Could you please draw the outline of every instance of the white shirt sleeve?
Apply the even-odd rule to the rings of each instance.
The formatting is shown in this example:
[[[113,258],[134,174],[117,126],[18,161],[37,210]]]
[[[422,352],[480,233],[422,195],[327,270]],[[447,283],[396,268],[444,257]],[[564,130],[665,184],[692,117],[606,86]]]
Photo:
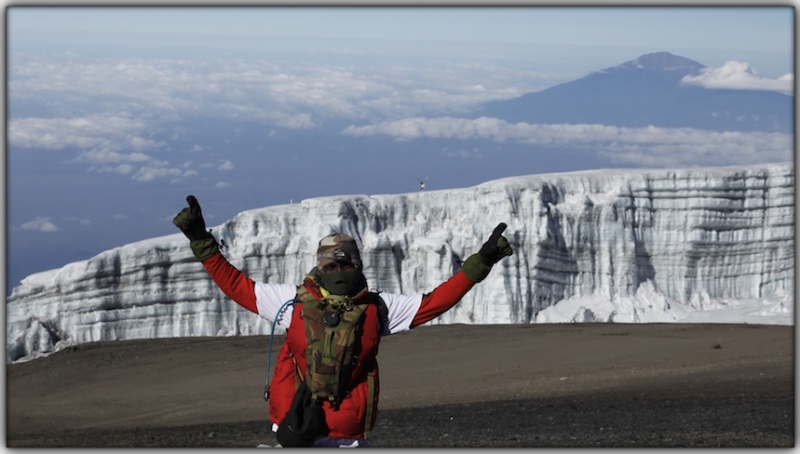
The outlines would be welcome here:
[[[382,335],[390,335],[411,330],[411,324],[421,305],[422,298],[422,294],[410,295],[395,294],[382,292],[379,294],[386,304],[388,309],[388,320],[387,324],[384,328]]]
[[[288,301],[293,301],[297,291],[297,286],[290,284],[269,284],[261,282],[255,282],[255,288],[256,304],[259,316],[273,323],[277,316],[277,325],[288,329],[291,321],[293,310],[293,304],[284,304]],[[278,313],[282,306],[283,309],[278,317]]]

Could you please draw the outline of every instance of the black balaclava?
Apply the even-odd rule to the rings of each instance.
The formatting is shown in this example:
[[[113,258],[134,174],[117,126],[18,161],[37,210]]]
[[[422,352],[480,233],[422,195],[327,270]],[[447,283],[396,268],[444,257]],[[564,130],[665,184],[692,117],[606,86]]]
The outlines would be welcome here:
[[[358,247],[354,239],[347,234],[332,234],[320,240],[317,252],[317,265],[310,273],[320,285],[333,295],[355,296],[367,287],[366,279],[363,274],[363,269]],[[356,268],[351,271],[340,270],[329,273],[322,273],[321,268],[332,261],[351,264]]]
[[[311,274],[320,285],[333,295],[338,295],[355,296],[368,286],[360,266],[358,266],[355,270],[349,271],[340,270],[329,273],[323,273],[317,267],[313,268]]]

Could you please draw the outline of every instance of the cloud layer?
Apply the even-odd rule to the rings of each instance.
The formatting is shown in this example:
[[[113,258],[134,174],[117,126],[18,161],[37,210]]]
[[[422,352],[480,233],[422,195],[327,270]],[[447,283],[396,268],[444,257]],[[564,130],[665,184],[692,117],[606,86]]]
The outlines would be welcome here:
[[[595,152],[619,164],[672,167],[712,161],[722,165],[745,164],[763,162],[787,161],[792,159],[793,139],[791,135],[776,133],[715,132],[688,128],[663,128],[650,126],[646,128],[629,128],[590,124],[530,124],[522,122],[514,124],[494,118],[463,119],[450,117],[430,118],[416,117],[364,126],[350,126],[343,130],[343,134],[355,136],[387,136],[403,141],[423,138],[468,140],[483,139],[498,142],[515,142],[531,145],[531,150],[559,150],[568,149]]]
[[[187,134],[187,129],[175,125],[182,121],[195,118],[232,120],[294,130],[314,129],[329,120],[377,121],[435,112],[461,112],[483,102],[509,98],[565,81],[570,77],[550,73],[516,72],[492,63],[442,64],[434,68],[417,68],[401,65],[361,68],[260,59],[244,60],[223,58],[196,60],[185,59],[99,58],[82,56],[74,53],[49,55],[11,52],[10,57],[8,142],[14,148],[60,151],[70,156],[61,160],[85,165],[93,173],[125,175],[138,182],[149,182],[166,178],[173,182],[211,171],[234,171],[234,162],[211,159],[206,144],[196,144],[182,151],[193,154],[190,162],[172,163],[165,156],[173,141]],[[17,115],[15,106],[25,106],[25,116]]]
[[[452,117],[482,103],[515,97],[573,79],[574,75],[560,75],[507,67],[487,60],[464,63],[443,63],[434,67],[413,67],[400,65],[343,66],[261,59],[220,59],[194,60],[93,58],[72,54],[46,56],[12,53],[8,88],[11,118],[8,123],[8,137],[11,147],[71,152],[69,162],[86,164],[88,172],[123,175],[142,183],[165,179],[176,182],[210,172],[238,172],[235,162],[213,158],[205,144],[182,145],[183,163],[166,158],[172,141],[186,133],[176,123],[189,118],[222,119],[262,124],[272,137],[276,128],[305,130],[318,127],[330,119],[368,125],[347,127],[342,133],[353,137],[384,135],[399,140],[430,138],[465,140],[472,139],[523,143],[537,148],[576,147],[596,152],[620,164],[685,165],[712,158],[734,164],[761,160],[790,159],[791,137],[772,134],[715,133],[690,129],[622,128],[599,125],[560,125],[512,124],[491,118],[467,120]],[[758,89],[791,92],[793,80],[790,74],[776,81],[758,77],[748,64],[732,61],[719,68],[708,68],[699,76],[684,78],[683,83],[713,88]],[[41,106],[42,113],[19,117],[12,106],[25,105]],[[462,157],[477,155],[472,146],[465,145],[471,152],[457,153]]]
[[[40,118],[32,117],[9,120],[9,141],[16,145],[26,148],[34,148],[58,150],[68,148],[80,148],[96,150],[97,154],[125,148],[135,151],[158,147],[163,145],[138,135],[145,130],[145,123],[141,120],[132,118],[130,114],[121,113],[109,115],[95,114],[83,116],[60,118]]]
[[[729,61],[719,68],[705,68],[698,76],[685,76],[681,82],[688,85],[698,85],[706,88],[715,89],[755,90],[778,91],[789,95],[793,94],[794,79],[793,74],[787,74],[777,79],[769,79],[758,76],[752,68],[746,63],[735,61]]]
[[[325,65],[318,62],[303,63],[261,59],[246,60],[228,59],[193,60],[92,58],[73,55],[47,57],[16,53],[11,55],[10,94],[21,99],[31,99],[44,96],[74,96],[110,111],[145,112],[162,118],[201,114],[205,116],[246,119],[282,127],[299,129],[313,127],[323,118],[386,116],[387,110],[402,116],[418,114],[423,110],[458,111],[483,102],[510,98],[568,80],[570,76],[526,70],[517,72],[496,64],[473,62],[469,64],[439,62],[436,68],[417,68],[400,65],[367,67]]]

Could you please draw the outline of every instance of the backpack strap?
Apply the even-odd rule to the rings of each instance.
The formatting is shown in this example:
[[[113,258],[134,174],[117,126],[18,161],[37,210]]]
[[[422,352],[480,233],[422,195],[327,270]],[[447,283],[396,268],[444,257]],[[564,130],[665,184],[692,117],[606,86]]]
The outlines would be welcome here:
[[[379,325],[379,334],[383,336],[384,330],[388,328],[388,307],[386,303],[377,291],[370,294],[374,296],[372,303],[375,304],[378,313]]]
[[[369,371],[367,374],[368,387],[366,409],[365,419],[364,436],[365,439],[369,439],[371,434],[373,414],[376,406],[375,401],[376,385],[375,380],[374,371]]]
[[[284,302],[278,311],[275,318],[272,323],[267,354],[266,380],[263,397],[265,401],[269,402],[271,375],[271,364],[272,346],[275,329],[278,323],[278,319],[281,317],[284,310],[290,303],[297,303],[297,295],[294,299]]]

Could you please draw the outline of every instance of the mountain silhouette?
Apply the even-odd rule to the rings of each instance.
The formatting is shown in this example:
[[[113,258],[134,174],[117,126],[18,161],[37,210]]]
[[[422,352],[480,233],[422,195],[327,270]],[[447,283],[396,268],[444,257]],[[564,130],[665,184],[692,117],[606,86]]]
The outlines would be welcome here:
[[[793,133],[793,97],[777,92],[752,90],[710,89],[698,86],[681,84],[681,79],[688,75],[698,75],[705,66],[695,61],[666,52],[658,52],[644,55],[622,64],[591,73],[579,79],[510,100],[487,103],[472,113],[475,118],[483,116],[497,118],[513,123],[524,122],[531,124],[599,124],[626,127],[687,127],[717,131],[756,131]]]

